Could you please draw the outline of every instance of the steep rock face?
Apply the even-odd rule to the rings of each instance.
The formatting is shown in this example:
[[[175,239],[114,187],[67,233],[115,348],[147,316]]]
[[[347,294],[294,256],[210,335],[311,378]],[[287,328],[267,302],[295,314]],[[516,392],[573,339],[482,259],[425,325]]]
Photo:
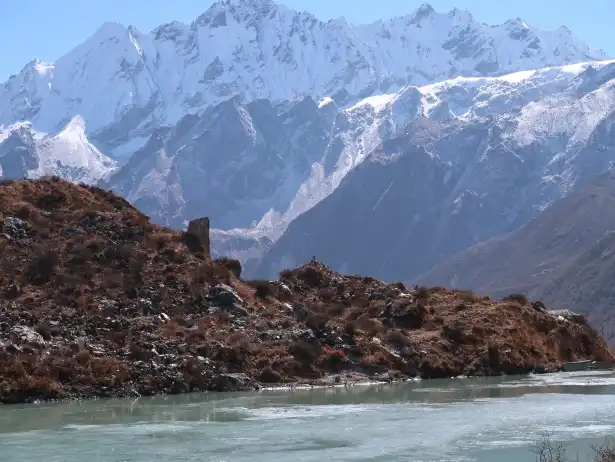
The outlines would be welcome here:
[[[273,245],[257,268],[247,268],[260,276],[272,277],[279,270],[315,256],[341,271],[357,273],[368,267],[379,277],[394,280],[424,271],[443,256],[457,252],[486,232],[496,233],[503,232],[514,225],[501,218],[506,211],[500,208],[496,197],[483,197],[471,191],[456,191],[466,172],[460,165],[452,166],[431,152],[431,146],[421,143],[439,136],[439,143],[469,154],[479,152],[480,144],[486,144],[490,124],[468,129],[458,125],[422,121],[413,125],[409,135],[386,142],[348,175],[330,196],[291,223],[285,234]],[[495,216],[499,217],[487,231],[485,227]],[[467,162],[476,161],[470,157]]]
[[[213,107],[199,116],[187,116],[174,126],[155,133],[146,145],[105,185],[126,196],[157,221],[178,226],[205,213],[212,217],[214,227],[233,231],[236,236],[277,239],[291,221],[334,191],[344,177],[385,140],[404,136],[413,122],[430,120],[456,127],[482,127],[488,118],[517,115],[528,101],[538,101],[565,90],[573,79],[588,68],[589,63],[520,73],[494,78],[459,78],[422,87],[406,86],[400,92],[368,97],[343,110],[332,98],[324,98],[316,104],[310,97],[275,105],[265,100],[248,103],[238,97]],[[445,136],[437,147],[445,162],[463,167],[466,163],[479,170],[472,181],[477,183],[506,181],[506,170],[511,166],[502,164],[497,173],[484,166],[473,166],[479,158],[456,150],[457,139]],[[427,144],[444,135],[430,135],[429,126],[424,124],[420,135]],[[210,197],[217,198],[216,214],[209,213]],[[514,157],[507,154],[499,162],[514,162]],[[498,148],[497,130],[491,136]],[[604,63],[596,63],[597,69],[609,65]],[[224,244],[226,251],[233,251]]]
[[[0,140],[0,162],[1,168],[0,173],[3,178],[22,178],[27,177],[30,170],[36,168],[36,152],[35,143],[31,131],[25,126],[17,126],[8,131],[4,135]]]
[[[467,94],[474,91],[471,86],[443,84],[421,88],[427,102],[439,99],[435,106],[445,103],[457,113],[455,119],[446,121],[418,119],[406,127],[406,136],[386,143],[346,177],[338,189],[326,200],[295,220],[281,239],[273,245],[255,272],[270,276],[284,267],[291,266],[317,255],[336,268],[351,272],[365,271],[387,280],[412,280],[452,255],[478,242],[514,230],[549,207],[553,202],[576,190],[587,178],[608,170],[615,159],[612,130],[615,117],[614,80],[608,80],[614,64],[606,63],[600,66],[587,68],[556,90],[542,95],[535,92],[530,100],[524,98],[536,91],[529,85],[515,85],[515,91],[491,91],[491,103],[482,108],[481,97],[473,101],[468,112],[459,112],[467,102]],[[434,166],[439,165],[446,183],[426,173],[408,145],[410,141],[425,148]],[[391,158],[408,159],[403,165],[395,162],[380,163],[383,151]],[[435,97],[427,92],[435,87],[440,87]],[[370,234],[370,226],[378,226],[378,232]],[[519,93],[519,88],[529,88],[524,95]],[[476,115],[486,108],[487,116]],[[382,256],[390,254],[391,258],[383,262]],[[337,229],[354,230],[344,234]],[[397,192],[388,197],[388,189]]]
[[[187,219],[205,215],[213,217],[216,228],[230,229],[255,225],[269,212],[288,210],[299,186],[309,178],[311,165],[321,158],[327,148],[331,127],[313,100],[307,98],[294,104],[287,111],[274,107],[269,101],[260,100],[245,104],[237,97],[215,106],[201,116],[188,115],[172,128],[159,129],[150,139],[105,185],[114,189],[146,212],[157,222],[183,228]]]
[[[118,156],[128,155],[142,146],[157,127],[172,125],[188,113],[194,113],[240,94],[248,101],[268,99],[275,103],[305,96],[316,98],[333,95],[340,102],[380,93],[397,91],[405,84],[421,85],[460,75],[471,76],[503,74],[515,71],[607,58],[603,51],[593,49],[575,39],[566,28],[548,32],[532,28],[517,18],[496,27],[480,24],[468,12],[457,10],[441,15],[426,4],[410,15],[367,25],[353,25],[342,19],[323,22],[308,13],[299,13],[269,0],[225,0],[216,3],[189,26],[175,22],[161,25],[148,34],[114,23],[104,24],[93,36],[52,64],[33,61],[0,88],[0,125],[28,119],[37,131],[56,132],[76,115],[81,115],[88,124],[88,134],[102,151]]]

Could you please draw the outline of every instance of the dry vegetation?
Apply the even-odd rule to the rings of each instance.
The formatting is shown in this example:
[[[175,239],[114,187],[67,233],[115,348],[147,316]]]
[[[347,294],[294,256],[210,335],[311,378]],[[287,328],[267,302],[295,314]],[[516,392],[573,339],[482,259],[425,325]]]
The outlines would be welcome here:
[[[615,301],[615,286],[612,282],[615,275],[615,234],[612,229],[615,218],[615,169],[593,179],[571,194],[558,201],[525,225],[507,234],[477,244],[440,263],[417,280],[422,284],[432,284],[455,279],[458,286],[471,289],[497,297],[501,297],[513,291],[523,292],[533,298],[541,299],[559,309],[569,309],[584,314],[593,325],[600,326],[600,330],[611,344],[615,346],[615,315],[613,308]]]
[[[565,444],[560,442],[553,441],[549,435],[545,435],[537,442],[533,445],[532,452],[536,457],[536,462],[574,462],[568,457]],[[607,439],[601,444],[591,447],[593,454],[593,458],[589,462],[615,462],[615,439]],[[578,458],[573,460],[578,461]]]
[[[241,265],[232,259],[207,260],[202,253],[187,248],[185,234],[150,224],[147,218],[122,199],[101,189],[68,184],[53,177],[40,180],[9,182],[0,185],[0,403],[76,397],[143,395],[194,391],[251,389],[263,384],[317,383],[328,384],[370,378],[388,380],[419,376],[426,378],[455,376],[555,371],[563,361],[586,359],[613,360],[613,353],[584,320],[552,316],[542,306],[517,295],[499,302],[465,292],[454,292],[439,288],[407,288],[401,283],[385,284],[372,278],[340,275],[316,262],[281,273],[280,281],[241,281]]]

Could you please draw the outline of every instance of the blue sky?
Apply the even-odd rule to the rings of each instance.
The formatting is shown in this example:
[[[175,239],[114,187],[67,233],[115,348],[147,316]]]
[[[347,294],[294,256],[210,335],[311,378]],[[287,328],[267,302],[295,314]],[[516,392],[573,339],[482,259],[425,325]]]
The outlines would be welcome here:
[[[89,36],[106,20],[135,25],[141,31],[147,31],[162,23],[174,20],[189,22],[205,11],[213,1],[205,0],[0,0],[0,41],[2,48],[0,55],[0,81],[5,80],[11,74],[19,72],[27,62],[35,58],[47,61],[53,61]],[[455,7],[470,10],[478,21],[490,23],[500,23],[509,18],[520,17],[526,22],[545,29],[554,29],[562,25],[568,26],[576,36],[593,46],[606,50],[611,56],[615,56],[615,36],[611,31],[615,10],[615,0],[431,0],[430,4],[439,12],[447,12]],[[285,4],[296,9],[309,11],[322,19],[343,16],[354,22],[370,22],[378,19],[410,13],[426,0],[281,0]]]

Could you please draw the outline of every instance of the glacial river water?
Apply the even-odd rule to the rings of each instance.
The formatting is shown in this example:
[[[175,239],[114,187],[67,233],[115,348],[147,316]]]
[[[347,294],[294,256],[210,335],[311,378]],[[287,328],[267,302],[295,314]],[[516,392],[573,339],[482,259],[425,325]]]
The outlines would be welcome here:
[[[535,457],[527,448],[544,433],[569,444],[569,454],[585,462],[589,445],[615,434],[615,373],[595,372],[505,378],[435,380],[392,385],[359,386],[348,388],[284,391],[266,391],[248,394],[206,394],[165,397],[0,407],[0,460],[21,462],[176,461],[278,462],[283,461],[457,461],[512,462],[534,461]]]

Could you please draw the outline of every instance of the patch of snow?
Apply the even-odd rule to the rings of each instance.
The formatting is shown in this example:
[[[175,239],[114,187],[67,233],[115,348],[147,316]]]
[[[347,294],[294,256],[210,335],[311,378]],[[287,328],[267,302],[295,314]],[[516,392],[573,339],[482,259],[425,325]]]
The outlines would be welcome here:
[[[332,98],[328,97],[324,97],[323,99],[319,101],[318,106],[319,109],[321,109],[326,106],[330,104],[334,103],[334,101]]]
[[[376,95],[365,98],[360,101],[356,104],[347,110],[350,112],[362,107],[369,106],[374,109],[375,112],[379,112],[387,106],[397,95],[395,94],[384,94],[380,95]]]

